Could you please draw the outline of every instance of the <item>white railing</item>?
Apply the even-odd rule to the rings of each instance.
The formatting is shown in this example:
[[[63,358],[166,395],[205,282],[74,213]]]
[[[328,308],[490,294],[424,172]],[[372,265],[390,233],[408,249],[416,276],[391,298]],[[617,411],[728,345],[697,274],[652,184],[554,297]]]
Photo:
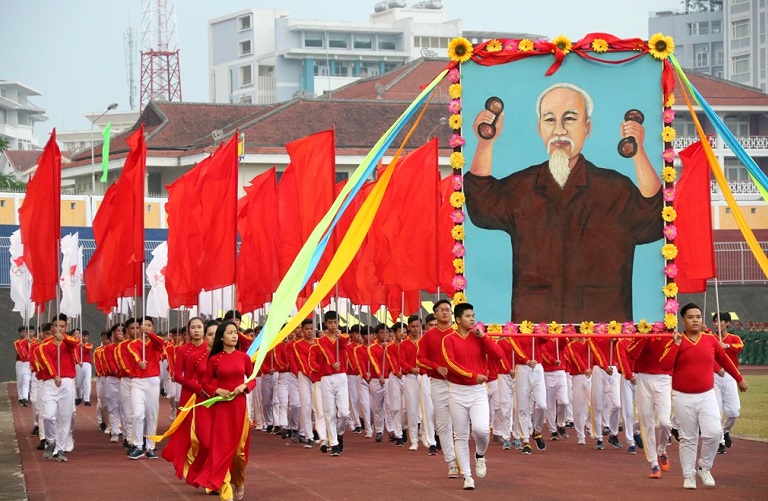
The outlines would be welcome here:
[[[764,149],[768,150],[768,136],[750,136],[748,137],[738,137],[736,138],[739,143],[743,148],[747,150]]]
[[[736,138],[739,144],[746,150],[768,150],[768,136],[741,136]],[[697,136],[678,136],[673,141],[673,147],[677,150],[682,149],[700,140]],[[717,145],[717,136],[707,136],[710,144],[713,148],[728,148],[728,145],[722,142],[722,145]]]
[[[678,136],[673,141],[673,146],[675,150],[680,150],[685,148],[699,141],[699,136]],[[715,145],[715,138],[712,136],[708,136],[709,142],[714,149]]]
[[[741,181],[737,182],[729,182],[728,184],[730,189],[733,194],[754,194],[756,195],[760,193],[755,184],[750,181]],[[718,185],[716,181],[711,181],[711,194],[720,194],[720,190]]]

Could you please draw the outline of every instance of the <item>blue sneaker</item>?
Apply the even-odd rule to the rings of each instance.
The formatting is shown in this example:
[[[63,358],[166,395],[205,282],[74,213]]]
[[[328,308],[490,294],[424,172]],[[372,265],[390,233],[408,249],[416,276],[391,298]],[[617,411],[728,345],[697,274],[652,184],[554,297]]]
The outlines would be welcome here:
[[[633,444],[628,447],[628,453],[633,455],[637,454],[636,445]]]
[[[507,440],[504,440],[502,447],[503,450],[511,450],[511,443],[509,439],[505,439]]]

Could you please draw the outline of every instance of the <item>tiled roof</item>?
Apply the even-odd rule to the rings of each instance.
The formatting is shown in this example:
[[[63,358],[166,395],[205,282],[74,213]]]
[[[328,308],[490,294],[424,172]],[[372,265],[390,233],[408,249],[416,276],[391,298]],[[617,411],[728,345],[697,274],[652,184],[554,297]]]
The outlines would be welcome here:
[[[422,87],[430,83],[446,66],[450,61],[446,58],[427,59],[421,58],[397,68],[383,75],[372,77],[351,83],[333,91],[330,95],[330,99],[368,99],[401,100],[411,101],[417,97]],[[440,84],[435,97],[432,101],[447,101],[447,92],[450,82],[444,80]]]
[[[23,172],[37,164],[37,160],[43,151],[39,150],[4,150],[4,154],[8,160],[9,164],[15,172]]]
[[[710,106],[768,106],[768,95],[758,89],[708,75],[698,73],[692,70],[684,70],[685,74],[693,85],[704,98]],[[685,105],[679,82],[676,78],[675,96],[677,105]]]

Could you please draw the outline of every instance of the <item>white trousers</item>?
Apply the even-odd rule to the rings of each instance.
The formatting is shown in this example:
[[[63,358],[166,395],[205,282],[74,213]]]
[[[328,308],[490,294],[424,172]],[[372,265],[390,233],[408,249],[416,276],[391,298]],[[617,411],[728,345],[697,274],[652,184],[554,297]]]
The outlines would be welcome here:
[[[434,409],[435,419],[435,426],[440,442],[445,461],[449,463],[456,460],[453,438],[453,426],[451,413],[449,408],[450,394],[450,384],[447,380],[432,378],[430,382],[432,400]]]
[[[358,375],[347,374],[347,385],[348,389],[350,413],[347,419],[347,425],[349,430],[353,430],[360,426],[359,388],[359,382],[360,376]]]
[[[714,390],[696,394],[688,394],[673,390],[673,406],[680,438],[679,455],[683,478],[696,477],[696,459],[700,433],[701,439],[701,451],[698,463],[698,467],[711,470],[722,434],[721,419]]]
[[[264,421],[267,426],[271,426],[278,425],[278,421],[277,412],[279,403],[277,391],[278,381],[278,373],[276,372],[272,374],[263,374],[260,378],[261,397],[264,417]]]
[[[157,421],[159,406],[159,401],[160,385],[159,376],[144,378],[132,378],[131,387],[131,397],[133,413],[133,442],[135,446],[142,447],[144,439],[147,435],[156,435]],[[146,450],[154,450],[155,442],[146,438]]]
[[[112,376],[107,376],[105,380],[103,396],[104,403],[107,409],[109,423],[108,424],[111,435],[118,435],[120,432],[120,402],[120,393],[121,383],[119,378]]]
[[[83,363],[77,367],[76,380],[76,398],[82,399],[85,402],[90,402],[92,377],[92,365],[89,363]]]
[[[131,394],[132,386],[132,378],[128,377],[122,377],[120,380],[120,390],[119,394],[120,402],[120,417],[122,428],[123,437],[132,445],[133,435],[133,407]]]
[[[498,410],[493,418],[492,425],[495,434],[499,434],[505,440],[509,440],[512,427],[512,418],[514,402],[514,380],[510,374],[506,374],[500,373],[497,380]]]
[[[500,431],[494,426],[496,416],[500,413],[500,404],[498,392],[498,379],[486,381],[485,384],[489,402],[489,423],[494,435],[501,435]]]
[[[418,424],[422,420],[421,416],[420,393],[420,375],[410,373],[403,376],[403,390],[406,407],[406,428],[408,431],[408,438],[412,444],[418,443],[419,428]]]
[[[449,392],[449,407],[454,430],[456,459],[460,470],[465,477],[471,476],[471,466],[469,454],[469,441],[470,429],[475,442],[475,449],[477,454],[484,455],[488,447],[489,439],[489,401],[487,388],[483,384],[467,385],[451,384]]]
[[[636,387],[631,381],[621,376],[621,402],[622,416],[624,423],[624,431],[626,439],[628,445],[635,445],[634,435],[639,433],[639,423],[635,416]]]
[[[567,405],[566,412],[566,422],[573,422],[573,401],[572,380],[572,376],[569,372],[566,377],[567,381],[567,388],[569,400],[569,404]]]
[[[33,375],[33,383],[35,387],[30,391],[31,397],[35,403],[34,408],[35,418],[35,422],[39,430],[39,437],[41,440],[45,439],[43,415],[42,409],[43,407],[43,402],[42,398],[43,392],[44,380],[39,380]],[[49,438],[53,440],[54,436]]]
[[[572,376],[573,410],[573,420],[578,440],[585,440],[585,428],[589,411],[589,405],[591,385],[591,379],[583,374],[578,374]]]
[[[383,433],[386,418],[385,417],[385,398],[387,394],[387,390],[388,380],[384,379],[383,383],[378,379],[372,379],[369,384],[369,390],[371,401],[372,416],[374,431],[376,433]]]
[[[656,374],[636,373],[636,403],[638,412],[641,435],[644,443],[644,451],[648,462],[653,466],[658,466],[658,456],[666,453],[667,444],[670,433],[670,419],[672,407],[671,375]]]
[[[43,382],[41,399],[42,403],[41,413],[45,431],[45,439],[49,442],[55,442],[54,454],[65,451],[70,440],[70,435],[74,411],[74,382],[72,378],[62,378],[58,388],[52,378]]]
[[[320,382],[313,382],[313,410],[315,414],[315,428],[321,441],[327,442],[329,441],[326,422],[324,415],[322,393],[320,387]]]
[[[29,362],[16,361],[15,369],[16,375],[18,398],[20,400],[29,400],[30,387],[31,375],[31,371]]]
[[[289,413],[294,419],[294,425],[296,412],[299,404],[298,399],[298,388],[295,374],[288,372],[274,373],[277,378],[277,420],[276,424],[283,428],[294,429],[297,428],[289,426]]]
[[[554,371],[544,372],[545,383],[547,398],[547,421],[550,433],[556,433],[558,427],[564,427],[567,415],[567,407],[570,403],[568,392],[566,374],[564,370],[556,370]]]
[[[105,379],[102,375],[96,378],[95,386],[96,394],[96,421],[99,426],[103,423],[103,411],[105,408],[103,398],[105,383]]]
[[[540,363],[533,368],[523,364],[518,364],[516,371],[516,397],[521,434],[524,442],[528,442],[528,437],[542,430],[545,420],[547,408],[545,383],[543,369]]]
[[[358,376],[357,380],[358,388],[358,398],[360,410],[360,417],[364,426],[366,433],[372,432],[372,421],[371,404],[370,383],[362,377]]]
[[[592,407],[592,428],[594,433],[601,439],[603,428],[608,427],[611,435],[618,435],[619,418],[621,409],[620,404],[620,386],[619,375],[616,367],[613,367],[613,374],[609,375],[602,369],[598,366],[593,366],[591,399]]]
[[[725,414],[725,419],[723,425],[723,433],[730,433],[736,421],[740,414],[740,402],[738,386],[734,378],[729,373],[725,373],[722,377],[717,374],[714,377],[715,385],[714,387],[721,415]]]
[[[403,428],[402,421],[402,410],[403,380],[392,374],[388,378],[387,390],[389,406],[389,414],[392,425],[392,430],[396,438],[402,438],[402,432]]]
[[[321,377],[320,385],[322,398],[322,406],[326,422],[329,443],[332,447],[338,445],[338,435],[343,434],[345,422],[349,415],[349,399],[347,381],[347,376],[344,372]]]
[[[312,420],[313,396],[312,398],[313,390],[311,380],[301,372],[298,373],[298,392],[300,405],[299,410],[299,434],[309,440],[313,440],[312,425]]]
[[[263,406],[262,392],[259,387],[262,383],[261,377],[258,377],[256,391],[251,392],[250,409],[248,410],[251,422],[256,424],[256,426],[262,430],[266,430],[266,419]]]

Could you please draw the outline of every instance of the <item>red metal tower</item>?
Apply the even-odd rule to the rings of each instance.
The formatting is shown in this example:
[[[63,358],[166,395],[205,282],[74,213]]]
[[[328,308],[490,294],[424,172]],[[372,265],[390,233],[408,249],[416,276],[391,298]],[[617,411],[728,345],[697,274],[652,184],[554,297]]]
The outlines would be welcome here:
[[[140,79],[140,108],[142,111],[150,100],[176,101],[182,101],[179,53],[176,42],[175,17],[175,9],[174,0],[142,0],[142,41]]]

